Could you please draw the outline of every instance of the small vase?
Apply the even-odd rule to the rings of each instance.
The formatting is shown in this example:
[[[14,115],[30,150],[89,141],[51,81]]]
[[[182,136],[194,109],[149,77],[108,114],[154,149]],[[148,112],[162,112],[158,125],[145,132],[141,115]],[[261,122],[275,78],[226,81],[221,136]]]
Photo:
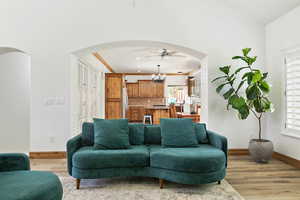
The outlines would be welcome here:
[[[251,156],[253,160],[259,163],[268,163],[271,158],[272,158],[273,150],[273,144],[271,141],[262,139],[262,140],[257,139],[253,139],[251,140],[250,140],[248,149],[249,149],[250,156]]]

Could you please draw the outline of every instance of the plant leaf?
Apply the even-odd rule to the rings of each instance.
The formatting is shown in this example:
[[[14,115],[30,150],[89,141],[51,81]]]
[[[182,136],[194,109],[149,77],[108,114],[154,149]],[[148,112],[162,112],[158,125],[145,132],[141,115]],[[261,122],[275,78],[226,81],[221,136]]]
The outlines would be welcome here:
[[[235,89],[231,88],[225,93],[223,94],[225,95],[223,95],[225,99],[227,99],[231,96],[234,91],[234,90]]]
[[[236,91],[237,93],[243,85],[245,81],[244,79],[243,81],[241,81]]]
[[[242,76],[242,80],[243,79],[247,77],[252,74],[254,74],[252,72],[248,72],[246,73]]]
[[[223,66],[225,67],[220,67],[219,70],[228,75],[228,74],[230,70],[230,67],[232,66]]]
[[[238,115],[240,119],[244,120],[245,118],[246,120],[249,115],[249,109],[246,104],[245,106],[244,106],[243,106],[237,111],[239,111],[239,115]]]
[[[244,69],[249,68],[248,65],[247,67],[243,67],[239,68],[235,71],[235,74],[239,73],[240,71]]]
[[[217,80],[228,77],[226,76],[222,76],[218,77],[214,79],[211,81],[212,83],[216,81]]]
[[[267,71],[266,73],[263,73],[263,75],[262,80],[266,79],[268,75]]]
[[[260,90],[259,89],[256,85],[253,85],[249,86],[246,90],[246,95],[249,100],[254,100],[260,96],[261,94]]]
[[[242,48],[243,55],[245,56],[249,55],[248,54],[251,50],[251,48],[244,48],[243,50]]]
[[[247,64],[251,65],[256,61],[257,57],[257,56],[251,58],[249,57],[248,61],[250,62]]]
[[[227,80],[230,82],[231,82],[235,74],[233,74],[229,76]]]
[[[216,88],[216,92],[219,93],[220,93],[220,92],[222,89],[227,83],[225,83],[220,85]]]
[[[235,56],[231,58],[234,60],[235,59],[243,59],[245,57],[239,56]]]
[[[263,92],[268,93],[270,91],[270,87],[268,83],[265,81],[261,81],[259,85],[259,87]]]
[[[252,83],[255,83],[261,80],[262,76],[262,75],[260,71],[256,71],[253,75],[252,79]]]
[[[233,108],[238,110],[239,109],[247,104],[246,103],[246,102],[244,98],[242,97],[237,96],[239,95],[232,95],[229,99],[229,101]]]

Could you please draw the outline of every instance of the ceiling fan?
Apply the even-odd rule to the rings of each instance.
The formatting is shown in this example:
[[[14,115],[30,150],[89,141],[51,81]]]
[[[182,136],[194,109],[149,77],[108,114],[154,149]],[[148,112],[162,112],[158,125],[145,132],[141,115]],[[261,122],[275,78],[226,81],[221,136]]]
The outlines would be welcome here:
[[[148,50],[146,50],[146,53],[150,52],[149,53],[151,54],[144,56],[141,57],[145,58],[155,58],[160,57],[161,59],[172,57],[183,57],[181,58],[187,57],[179,52],[175,51],[172,51],[165,48],[161,48],[163,49],[157,49],[159,50],[155,49],[156,50],[151,49],[150,51]]]

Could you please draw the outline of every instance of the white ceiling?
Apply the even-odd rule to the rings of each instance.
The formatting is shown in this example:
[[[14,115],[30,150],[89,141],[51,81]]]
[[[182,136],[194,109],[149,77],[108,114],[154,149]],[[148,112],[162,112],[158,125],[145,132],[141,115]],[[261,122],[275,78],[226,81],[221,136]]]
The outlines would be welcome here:
[[[115,72],[120,73],[153,73],[157,71],[157,65],[159,64],[162,73],[176,73],[180,72],[185,73],[199,70],[201,63],[201,59],[205,57],[205,54],[187,48],[169,44],[165,43],[148,41],[124,41],[120,42],[116,42],[105,44],[90,48],[76,54],[84,61],[89,63],[94,66],[98,64],[99,66],[99,61],[92,55],[93,51],[99,53],[112,67]],[[171,51],[175,51],[176,52],[175,56],[166,56],[162,59],[159,53],[162,49],[162,48],[166,48]]]
[[[255,20],[264,24],[270,23],[299,5],[300,5],[300,0],[225,0],[228,4],[230,6],[249,16],[249,17],[253,17]]]

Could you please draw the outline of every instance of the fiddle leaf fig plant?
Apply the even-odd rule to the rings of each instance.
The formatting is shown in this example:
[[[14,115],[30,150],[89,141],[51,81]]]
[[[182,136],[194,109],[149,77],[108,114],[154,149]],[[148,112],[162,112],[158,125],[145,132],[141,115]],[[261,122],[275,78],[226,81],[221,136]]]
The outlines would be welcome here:
[[[231,108],[237,111],[239,118],[243,120],[248,118],[249,114],[251,113],[255,116],[258,121],[259,134],[259,140],[262,140],[261,127],[261,120],[264,113],[269,112],[273,112],[274,108],[272,102],[268,99],[268,94],[270,91],[270,86],[267,81],[268,73],[264,73],[260,70],[253,67],[253,64],[256,62],[257,56],[250,56],[251,48],[242,49],[242,56],[235,56],[231,58],[234,60],[240,60],[246,65],[233,71],[230,65],[218,68],[222,74],[222,75],[211,81],[219,83],[216,89],[216,92],[222,95],[227,102],[227,111]]]

